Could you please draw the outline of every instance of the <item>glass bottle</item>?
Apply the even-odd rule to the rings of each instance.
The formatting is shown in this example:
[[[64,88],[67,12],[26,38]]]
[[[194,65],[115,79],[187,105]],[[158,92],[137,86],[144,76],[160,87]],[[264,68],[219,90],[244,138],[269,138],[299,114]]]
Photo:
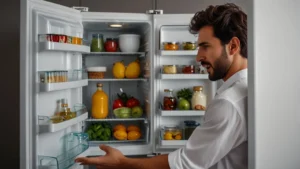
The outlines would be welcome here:
[[[173,90],[171,89],[165,89],[164,92],[163,105],[163,109],[166,110],[175,110],[177,105],[176,103],[177,103],[176,99],[173,95]]]
[[[206,110],[207,98],[207,97],[203,92],[203,87],[201,86],[194,86],[193,91],[194,89],[194,91],[191,101],[192,105],[192,109],[195,110]]]
[[[60,116],[63,117],[64,121],[65,120],[71,119],[68,117],[70,116],[70,112],[68,110],[68,106],[67,99],[62,99],[61,102],[61,109]]]
[[[103,119],[107,117],[108,115],[108,95],[104,92],[102,88],[104,86],[100,83],[97,83],[97,91],[93,94],[92,99],[92,117],[96,119]]]

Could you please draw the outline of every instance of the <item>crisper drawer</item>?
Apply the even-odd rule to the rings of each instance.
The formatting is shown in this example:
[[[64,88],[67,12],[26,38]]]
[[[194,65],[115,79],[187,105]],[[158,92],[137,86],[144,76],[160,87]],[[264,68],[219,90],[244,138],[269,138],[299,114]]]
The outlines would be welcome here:
[[[132,120],[128,119],[126,120],[118,119],[114,119],[112,122],[110,118],[110,121],[101,120],[99,121],[94,120],[92,121],[86,121],[85,126],[84,132],[88,134],[89,140],[89,145],[92,146],[98,146],[101,144],[108,144],[106,145],[114,144],[131,145],[144,144],[148,144],[150,140],[149,139],[149,132],[150,130],[148,120],[144,119],[136,120]]]

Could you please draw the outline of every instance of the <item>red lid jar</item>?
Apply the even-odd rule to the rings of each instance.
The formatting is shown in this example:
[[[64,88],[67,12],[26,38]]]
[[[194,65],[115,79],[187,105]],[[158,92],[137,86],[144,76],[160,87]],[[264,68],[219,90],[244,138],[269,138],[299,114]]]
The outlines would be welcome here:
[[[109,38],[107,38],[105,44],[105,51],[108,52],[116,52],[118,48],[117,39]]]

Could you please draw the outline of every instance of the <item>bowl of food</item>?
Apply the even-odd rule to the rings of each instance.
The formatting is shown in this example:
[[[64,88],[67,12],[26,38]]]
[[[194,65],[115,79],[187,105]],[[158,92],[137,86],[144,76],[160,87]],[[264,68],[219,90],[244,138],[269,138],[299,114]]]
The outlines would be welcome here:
[[[136,34],[123,34],[119,35],[119,47],[122,52],[138,52],[140,45],[140,35]]]

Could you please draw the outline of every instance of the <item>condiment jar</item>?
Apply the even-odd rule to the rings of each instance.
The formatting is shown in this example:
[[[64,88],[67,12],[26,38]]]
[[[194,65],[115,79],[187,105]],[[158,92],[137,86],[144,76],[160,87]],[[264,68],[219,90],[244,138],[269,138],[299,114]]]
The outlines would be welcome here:
[[[103,36],[102,34],[93,34],[92,37],[93,37],[92,39],[91,48],[91,52],[102,52],[104,51],[104,47]]]
[[[163,109],[166,110],[175,110],[176,108],[176,99],[173,95],[173,90],[171,89],[165,89],[164,92],[163,105]]]
[[[117,42],[117,40],[112,38],[107,38],[105,44],[105,51],[108,52],[116,52],[118,47]]]
[[[191,101],[192,105],[192,109],[195,110],[206,110],[207,98],[207,97],[203,92],[203,87],[201,86],[194,86],[193,91],[194,91]]]
[[[165,50],[178,50],[179,48],[179,42],[165,42],[163,43],[164,49]]]
[[[184,139],[187,140],[188,140],[190,136],[191,136],[194,130],[199,126],[200,126],[200,123],[198,123],[195,121],[184,121]]]

